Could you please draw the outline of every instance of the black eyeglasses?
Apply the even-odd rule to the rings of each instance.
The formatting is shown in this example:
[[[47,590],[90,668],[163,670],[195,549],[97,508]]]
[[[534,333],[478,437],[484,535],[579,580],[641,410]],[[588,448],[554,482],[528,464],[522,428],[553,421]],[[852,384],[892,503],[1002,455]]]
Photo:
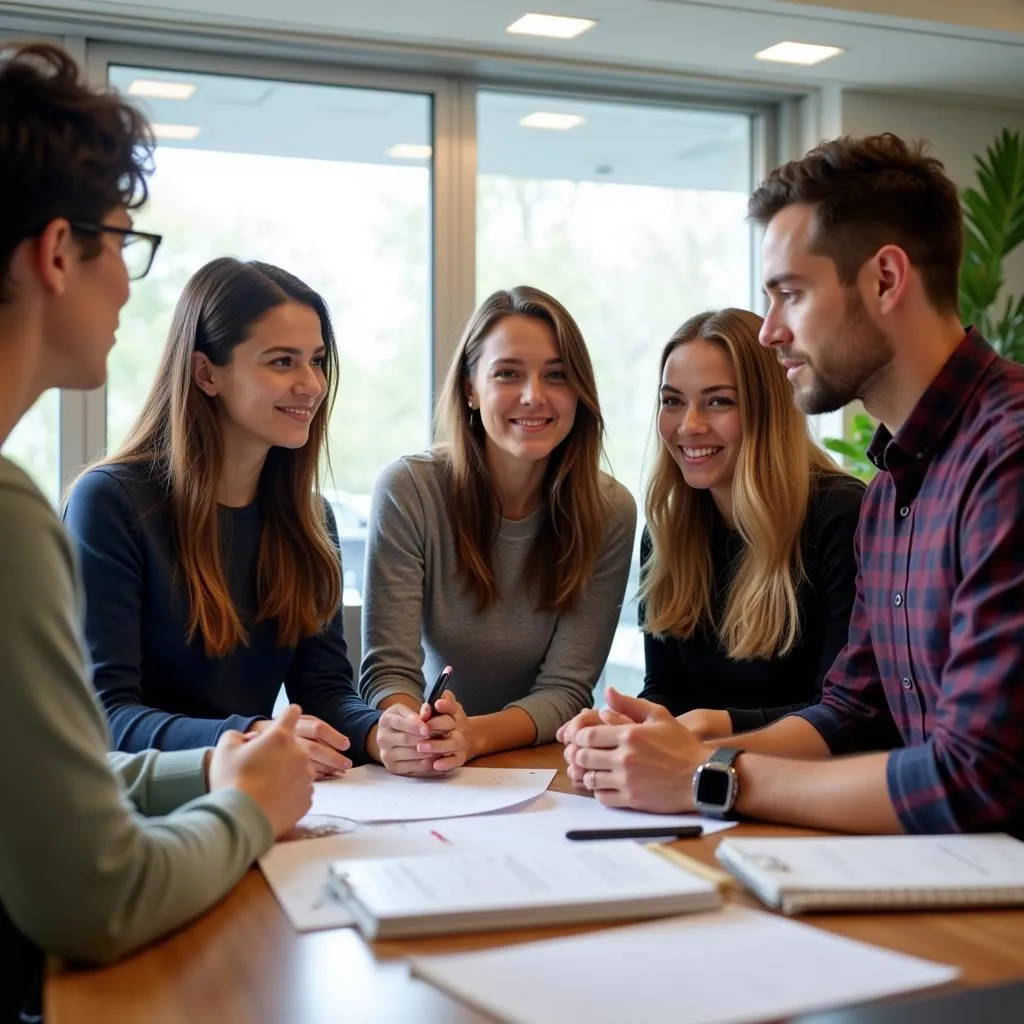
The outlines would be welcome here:
[[[107,233],[122,236],[121,253],[130,280],[135,281],[142,279],[148,274],[162,239],[161,235],[87,221],[71,220],[70,224],[74,230],[86,233],[96,234]]]

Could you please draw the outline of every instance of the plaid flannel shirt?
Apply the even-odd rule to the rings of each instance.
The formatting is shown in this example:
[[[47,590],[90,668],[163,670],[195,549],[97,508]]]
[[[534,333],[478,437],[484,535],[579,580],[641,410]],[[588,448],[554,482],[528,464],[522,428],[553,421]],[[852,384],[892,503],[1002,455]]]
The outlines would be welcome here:
[[[1024,838],[1024,367],[999,357],[978,332],[971,329],[894,436],[880,426],[868,452],[879,471],[864,497],[857,539],[858,583],[848,642],[825,680],[821,703],[798,713],[819,730],[834,755],[890,749],[887,770],[889,796],[907,833],[1005,830]]]

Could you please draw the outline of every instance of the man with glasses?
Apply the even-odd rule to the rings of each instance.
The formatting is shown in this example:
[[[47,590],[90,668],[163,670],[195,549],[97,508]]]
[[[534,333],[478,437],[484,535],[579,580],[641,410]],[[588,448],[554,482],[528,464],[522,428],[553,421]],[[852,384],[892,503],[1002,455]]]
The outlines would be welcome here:
[[[309,763],[293,732],[300,709],[290,707],[273,727],[248,743],[239,733],[226,733],[214,750],[107,755],[107,728],[93,697],[80,635],[79,589],[70,544],[53,510],[25,474],[0,456],[0,683],[4,712],[0,719],[0,819],[5,827],[0,860],[0,1021],[38,1019],[42,952],[95,962],[112,959],[182,924],[218,901],[254,861],[308,809],[312,793]],[[86,389],[102,385],[121,309],[129,297],[129,280],[145,276],[161,238],[134,230],[130,211],[144,203],[153,142],[149,128],[137,111],[112,94],[88,90],[74,62],[57,47],[37,45],[0,55],[0,446],[41,393],[51,387]]]

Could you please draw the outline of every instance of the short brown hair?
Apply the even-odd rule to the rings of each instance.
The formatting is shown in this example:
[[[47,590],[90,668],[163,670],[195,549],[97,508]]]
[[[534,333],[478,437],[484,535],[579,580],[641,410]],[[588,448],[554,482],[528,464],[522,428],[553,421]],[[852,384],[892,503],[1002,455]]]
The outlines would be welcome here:
[[[97,222],[118,207],[137,208],[147,199],[146,175],[150,172],[154,141],[146,118],[113,92],[91,90],[84,81],[77,63],[63,50],[49,43],[23,45],[5,56],[0,43],[0,301],[7,299],[11,256],[21,242],[41,232],[55,217]],[[99,239],[84,234],[81,241],[87,257],[99,253]]]
[[[814,251],[831,258],[844,285],[853,283],[862,264],[885,244],[900,246],[921,275],[927,295],[937,309],[944,312],[958,309],[958,283],[964,243],[962,210],[956,186],[946,175],[941,161],[926,155],[926,141],[908,142],[890,133],[859,138],[845,137],[823,142],[802,157],[773,170],[748,200],[749,218],[765,226],[783,209],[798,202],[815,206]]]

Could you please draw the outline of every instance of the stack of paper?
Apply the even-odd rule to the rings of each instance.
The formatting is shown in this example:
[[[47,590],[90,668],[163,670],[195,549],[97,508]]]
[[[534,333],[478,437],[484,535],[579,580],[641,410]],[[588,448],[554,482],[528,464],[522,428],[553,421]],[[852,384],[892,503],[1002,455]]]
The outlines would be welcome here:
[[[800,1013],[889,996],[944,984],[956,978],[957,969],[867,945],[769,914],[731,905],[721,911],[626,928],[614,928],[576,937],[535,942],[474,953],[413,958],[412,972],[483,1013],[514,1024],[563,1024],[567,1021],[607,1024],[641,1021],[645,1024],[737,1024],[776,1020]]]
[[[520,846],[501,851],[444,856],[383,858],[336,862],[331,868],[334,885],[365,936],[371,939],[402,938],[460,932],[657,917],[715,908],[722,904],[718,886],[687,871],[636,842],[612,840],[562,845]]]
[[[277,844],[260,861],[260,867],[279,902],[297,931],[307,931],[346,926],[355,923],[348,909],[338,900],[328,884],[328,868],[333,861],[396,856],[458,854],[505,849],[526,844],[574,845],[564,838],[569,829],[702,824],[706,834],[734,827],[734,823],[705,819],[692,815],[668,816],[607,809],[589,797],[549,792],[510,813],[495,813],[431,821],[354,825],[353,830],[344,834]]]

